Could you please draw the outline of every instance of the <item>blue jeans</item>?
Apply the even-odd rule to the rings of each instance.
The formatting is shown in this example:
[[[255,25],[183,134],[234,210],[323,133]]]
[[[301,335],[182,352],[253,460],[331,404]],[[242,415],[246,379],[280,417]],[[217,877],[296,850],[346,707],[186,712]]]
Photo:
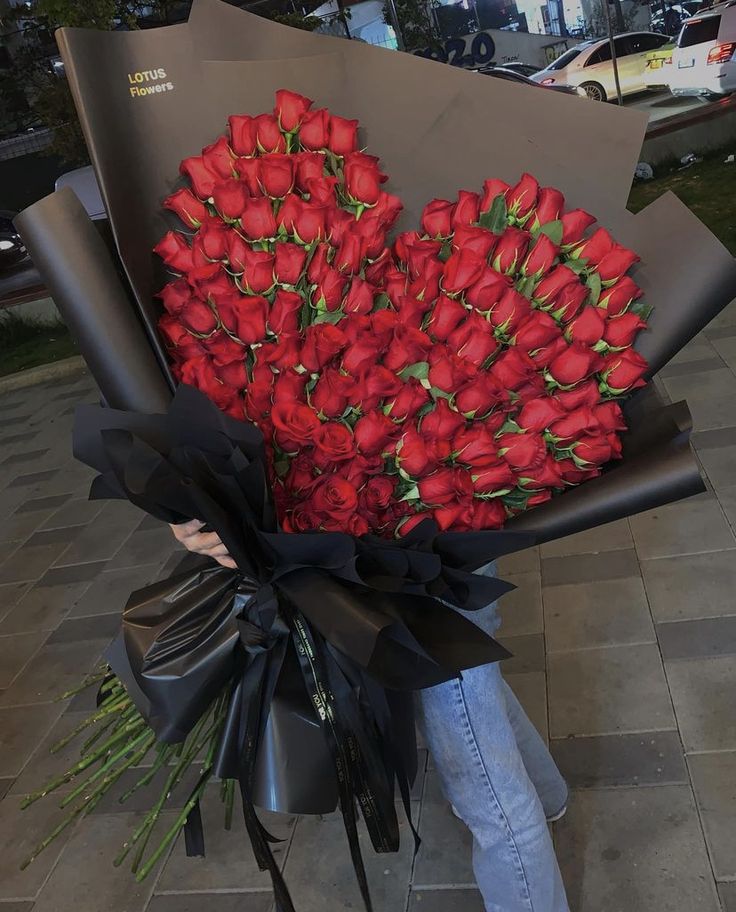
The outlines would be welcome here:
[[[567,803],[568,789],[544,743],[502,677],[498,663],[469,670],[460,678],[420,692],[418,703],[419,723],[441,781],[444,793],[473,835],[473,869],[487,912],[570,912],[546,819],[557,814]],[[489,633],[498,626],[494,605],[482,611],[466,615]]]

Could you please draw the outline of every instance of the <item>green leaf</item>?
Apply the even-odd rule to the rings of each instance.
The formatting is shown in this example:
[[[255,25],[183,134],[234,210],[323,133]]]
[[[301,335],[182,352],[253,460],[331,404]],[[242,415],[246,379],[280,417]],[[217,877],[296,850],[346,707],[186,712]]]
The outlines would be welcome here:
[[[516,286],[519,293],[529,300],[531,300],[536,283],[535,277],[531,276],[527,276],[527,277],[520,279]]]
[[[602,284],[600,276],[598,273],[594,272],[589,275],[586,283],[590,289],[590,301],[594,306],[599,301],[602,289]]]
[[[429,362],[417,362],[409,365],[399,372],[399,377],[404,380],[406,380],[412,377],[420,380],[424,380],[428,378],[429,368]]]
[[[544,234],[555,244],[559,246],[561,244],[564,232],[564,227],[561,220],[555,220],[541,225],[539,229],[539,233]]]
[[[523,433],[522,428],[514,421],[508,418],[504,423],[499,430],[499,433]]]
[[[565,260],[564,265],[577,275],[579,275],[586,271],[587,267],[587,259],[569,259]]]
[[[337,310],[335,311],[323,311],[318,314],[312,322],[315,324],[324,323],[336,324],[345,316],[341,310]]]
[[[283,478],[287,474],[289,467],[289,460],[282,460],[274,462],[274,468],[276,473],[279,478]]]
[[[630,306],[630,311],[638,316],[644,321],[648,320],[653,310],[653,306],[641,300],[637,300]]]
[[[417,418],[420,419],[426,415],[433,410],[434,406],[434,402],[427,402],[418,410],[417,414]]]
[[[439,259],[443,262],[447,261],[451,255],[452,251],[452,245],[450,240],[445,240],[440,250],[439,255]]]
[[[499,235],[504,231],[508,223],[508,210],[504,194],[499,194],[494,200],[489,211],[485,212],[480,215],[479,223],[481,227],[487,228],[493,233]]]
[[[431,385],[430,392],[434,399],[440,398],[444,398],[448,400],[452,400],[454,394],[445,391]]]
[[[391,307],[391,303],[389,298],[387,294],[381,292],[375,299],[373,309],[375,311],[380,310],[387,309]]]
[[[401,501],[418,500],[420,499],[420,495],[418,487],[416,484],[413,484],[403,495],[400,499]]]

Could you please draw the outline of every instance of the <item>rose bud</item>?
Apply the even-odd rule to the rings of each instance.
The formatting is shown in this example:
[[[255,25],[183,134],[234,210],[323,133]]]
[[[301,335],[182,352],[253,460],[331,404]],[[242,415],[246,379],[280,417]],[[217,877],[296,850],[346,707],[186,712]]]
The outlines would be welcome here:
[[[396,486],[395,480],[386,476],[379,476],[370,478],[361,492],[360,497],[360,507],[373,515],[379,514],[387,510],[391,504],[391,499]]]
[[[299,492],[309,487],[314,479],[312,459],[306,454],[302,453],[293,458],[290,463],[288,472],[284,481],[285,485],[289,490]]]
[[[276,434],[277,441],[282,448],[293,451],[305,445],[313,442],[322,425],[315,411],[307,405],[299,402],[278,402],[273,405],[271,416]]]
[[[486,266],[479,278],[465,293],[465,300],[480,312],[487,313],[498,303],[512,284],[512,279]]]
[[[452,240],[452,250],[466,249],[487,260],[497,240],[497,236],[487,229],[477,226],[463,225],[456,227]]]
[[[474,500],[473,505],[473,515],[471,525],[472,530],[500,529],[503,526],[507,518],[507,512],[502,502],[498,498],[487,500]]]
[[[490,373],[497,385],[504,389],[511,390],[517,390],[533,376],[537,376],[537,367],[527,353],[515,348],[510,348],[505,351],[495,360],[490,369]]]
[[[550,427],[552,423],[564,414],[564,408],[552,397],[546,396],[526,402],[522,407],[516,418],[517,424],[525,430],[540,432]]]
[[[308,181],[324,177],[324,172],[325,158],[324,154],[316,152],[301,152],[299,153],[292,153],[291,156],[295,163],[295,185],[301,192],[307,192]]]
[[[393,422],[380,411],[373,411],[363,415],[356,423],[354,429],[354,438],[359,451],[366,456],[370,456],[382,453],[388,446],[396,434],[396,428]]]
[[[562,336],[559,336],[540,348],[530,352],[530,356],[539,370],[544,370],[557,356],[565,351],[568,345]]]
[[[353,275],[359,272],[363,259],[364,243],[362,238],[355,233],[346,233],[342,239],[336,252],[334,260],[334,266],[341,272],[347,275]]]
[[[199,253],[209,262],[224,260],[227,256],[227,249],[229,229],[226,229],[220,220],[212,219],[203,224],[194,239],[193,249],[195,246]]]
[[[515,473],[507,462],[498,459],[495,463],[486,466],[474,468],[471,474],[474,491],[479,494],[491,494],[514,487],[516,483]]]
[[[540,189],[535,209],[532,220],[532,229],[537,230],[543,225],[559,220],[564,207],[564,195],[557,189],[550,187]]]
[[[480,204],[480,211],[484,213],[490,211],[495,200],[500,196],[505,196],[510,189],[510,185],[504,181],[499,179],[489,179],[484,181],[482,194]]]
[[[555,398],[566,411],[573,411],[583,406],[591,408],[600,401],[600,392],[597,382],[593,377],[570,390],[556,390],[554,394]]]
[[[539,191],[539,182],[531,175],[525,172],[517,184],[507,192],[506,198],[509,214],[513,216],[520,221],[526,218],[531,212],[536,204]]]
[[[629,276],[625,275],[610,287],[603,290],[598,306],[605,309],[610,317],[615,317],[627,311],[633,301],[641,297],[642,291]]]
[[[446,399],[441,398],[436,401],[434,409],[422,418],[420,431],[428,440],[437,439],[450,440],[458,430],[465,425],[465,420],[462,415],[451,409]]]
[[[547,453],[544,461],[540,466],[525,469],[519,479],[519,485],[525,490],[539,488],[548,489],[544,493],[553,488],[561,488],[565,486],[562,477],[557,461],[551,453]]]
[[[383,359],[384,365],[391,371],[399,372],[409,365],[425,361],[429,351],[432,347],[432,342],[429,336],[420,330],[402,323],[396,329]]]
[[[563,323],[567,323],[574,318],[589,297],[589,288],[577,280],[565,286],[553,300],[552,306],[543,308],[551,311],[556,319]]]
[[[448,393],[452,393],[476,374],[476,367],[457,354],[442,350],[446,347],[435,346],[430,355],[430,365],[428,377],[430,384],[434,387]]]
[[[328,462],[337,462],[352,458],[356,454],[356,450],[352,432],[346,425],[335,421],[322,424],[315,436],[314,441],[317,452],[326,458]]]
[[[335,115],[330,116],[328,148],[336,155],[344,156],[358,150],[358,142],[357,133],[359,122],[355,120],[346,119]]]
[[[451,218],[452,229],[456,229],[462,226],[469,226],[478,222],[480,214],[480,198],[479,194],[465,190],[460,190],[458,194],[458,199],[454,207]]]
[[[530,315],[532,310],[529,300],[512,287],[508,287],[497,304],[492,307],[489,314],[490,323],[500,332],[506,335],[512,335],[517,329],[522,321]]]
[[[183,382],[200,390],[220,408],[224,410],[231,406],[233,398],[236,394],[232,388],[226,386],[217,378],[214,367],[210,359],[204,355],[184,362],[181,369],[181,377]]]
[[[559,249],[546,234],[540,234],[534,244],[522,266],[521,272],[525,276],[531,276],[538,279],[549,271],[555,263]]]
[[[230,132],[230,144],[234,152],[240,156],[251,156],[256,153],[257,145],[257,129],[254,116],[246,115],[231,115],[228,120]]]
[[[399,300],[398,310],[400,322],[404,325],[412,327],[419,330],[426,314],[432,306],[427,302],[408,295],[402,295]]]
[[[351,374],[358,374],[364,367],[367,364],[375,362],[381,355],[384,347],[378,339],[367,336],[364,336],[348,345],[343,355],[342,362],[342,368]]]
[[[586,308],[574,319],[568,325],[565,331],[565,338],[569,341],[579,342],[584,345],[594,346],[603,336],[606,325],[605,312],[599,308],[590,306]]]
[[[450,334],[466,316],[468,312],[459,300],[441,294],[433,308],[427,324],[427,330],[435,340],[444,341],[448,338]]]
[[[463,497],[472,495],[473,487],[470,474],[467,470],[459,468],[439,468],[434,472],[417,481],[421,502],[427,505],[440,505],[452,503]]]
[[[345,333],[338,327],[328,323],[309,325],[304,332],[304,342],[302,353],[301,363],[309,372],[318,372],[334,357],[343,349],[346,343]]]
[[[190,287],[185,279],[180,278],[164,286],[157,296],[163,301],[164,309],[170,314],[176,316],[180,313],[183,307],[189,302],[193,295]]]
[[[618,244],[610,252],[603,257],[598,265],[597,271],[603,283],[611,283],[621,278],[635,263],[639,262],[640,258],[637,254]]]
[[[498,454],[516,471],[542,466],[547,454],[546,444],[541,434],[530,432],[526,433],[509,433],[501,435],[497,440]]]
[[[345,313],[366,314],[372,310],[374,297],[376,292],[374,286],[357,276],[353,276],[349,288],[342,302],[342,308]]]
[[[533,300],[547,309],[553,309],[557,298],[563,288],[572,283],[580,284],[578,277],[573,271],[566,266],[559,264],[550,271],[536,286],[533,293]]]
[[[306,261],[307,251],[300,245],[288,242],[278,242],[274,248],[275,254],[274,275],[278,284],[295,286],[303,274]]]
[[[332,247],[339,247],[345,237],[350,234],[357,238],[362,238],[358,226],[353,214],[341,208],[337,208],[333,203],[325,208],[325,227],[326,235],[329,239]],[[316,200],[314,204],[321,205]]]
[[[597,466],[602,465],[610,460],[613,455],[611,444],[604,435],[586,435],[572,445],[575,457],[579,460]]]
[[[207,167],[214,172],[222,179],[231,179],[234,175],[234,159],[226,136],[221,136],[217,141],[202,149],[202,158]]]
[[[204,354],[204,349],[202,345],[183,325],[179,320],[165,313],[159,320],[158,328],[172,346],[171,354],[178,360],[187,360]]]
[[[591,349],[578,343],[573,343],[550,363],[548,370],[549,375],[561,386],[571,386],[585,379],[594,372],[600,369],[603,361],[598,354]]]
[[[430,401],[430,394],[416,378],[410,377],[401,387],[393,397],[387,398],[384,407],[387,415],[394,421],[404,421],[415,416],[419,410]]]
[[[240,217],[240,224],[242,232],[248,240],[255,241],[276,237],[277,227],[270,199],[265,197],[247,199],[244,209]]]
[[[231,333],[244,343],[251,344],[262,342],[266,334],[266,318],[268,313],[269,305],[266,299],[259,295],[248,295],[219,299],[217,303],[218,310],[223,323]]]
[[[291,191],[294,183],[294,164],[291,155],[274,153],[260,157],[260,183],[264,193],[271,198],[282,199]]]
[[[210,198],[215,184],[220,181],[220,176],[207,165],[201,156],[194,156],[185,159],[181,162],[179,170],[182,175],[188,177],[192,185],[195,194],[201,200],[205,200]]]
[[[239,360],[216,366],[215,368],[216,376],[226,385],[238,390],[243,390],[248,386],[249,380],[244,359],[242,356]]]
[[[593,411],[595,417],[600,426],[608,432],[626,430],[627,426],[623,414],[621,407],[616,401],[607,401],[594,406]]]
[[[631,346],[639,332],[647,327],[647,323],[633,313],[625,313],[607,321],[603,335],[604,340],[612,349],[619,349]]]
[[[375,259],[385,252],[388,252],[386,248],[386,233],[381,224],[381,220],[373,214],[373,210],[368,210],[363,212],[359,220],[354,221],[355,229],[360,237],[364,240],[365,250],[365,257],[370,260]]]
[[[563,215],[561,219],[563,226],[563,233],[561,246],[566,249],[578,244],[582,240],[586,230],[595,223],[596,219],[588,213],[581,209],[575,209]]]
[[[222,218],[232,221],[237,220],[242,214],[249,199],[245,185],[237,179],[221,180],[213,186],[212,196],[215,206]]]
[[[248,292],[260,293],[270,290],[274,283],[273,274],[274,256],[266,251],[256,251],[247,247],[243,249],[242,260],[242,272],[241,283]]]
[[[490,323],[481,315],[477,313],[471,313],[450,335],[447,341],[448,347],[462,358],[479,367],[498,349],[498,344],[493,334],[493,329]]]
[[[193,268],[192,251],[184,238],[178,232],[168,231],[154,248],[154,252],[161,257],[166,265],[180,272],[187,272]]]
[[[323,176],[308,180],[307,189],[310,202],[319,206],[324,206],[333,207],[337,204],[336,193],[336,188],[339,180],[335,177]],[[353,221],[351,214],[341,210],[333,210],[328,214],[333,215],[348,216],[348,222]]]
[[[530,352],[547,345],[562,334],[556,322],[546,313],[542,311],[533,311],[519,326],[514,337],[514,344],[523,351]]]
[[[324,208],[304,202],[294,221],[294,234],[299,242],[306,244],[310,244],[319,239],[325,237],[326,232],[325,221],[326,212]]]
[[[433,454],[428,450],[428,442],[414,427],[409,427],[404,432],[396,447],[397,460],[402,470],[411,476],[416,478],[421,477],[436,468],[437,461]]]
[[[493,268],[498,272],[510,274],[516,271],[520,262],[525,257],[531,236],[528,232],[516,227],[507,227],[496,244],[492,261]]]
[[[354,382],[352,378],[341,373],[336,368],[326,367],[322,372],[314,388],[310,394],[310,400],[313,407],[327,417],[336,418],[342,415],[348,405],[348,397],[352,394]]]
[[[398,236],[396,243],[396,251],[399,259],[406,263],[408,272],[413,280],[423,274],[427,262],[438,257],[442,246],[440,242],[421,238],[414,232],[407,232]]]
[[[459,388],[455,395],[455,403],[459,412],[467,418],[473,418],[487,414],[494,408],[504,402],[504,391],[500,390],[497,384],[489,374],[483,372]]]
[[[203,203],[187,188],[181,188],[166,198],[163,202],[163,206],[177,215],[187,226],[197,228],[207,219],[207,210]]]
[[[452,233],[452,226],[451,221],[454,204],[449,201],[440,199],[434,199],[425,206],[421,218],[421,225],[424,233],[433,239],[446,238]]]
[[[467,465],[476,467],[497,464],[498,460],[497,453],[497,446],[490,431],[481,425],[473,425],[472,427],[462,428],[454,437],[452,441],[452,450],[457,460]]]
[[[303,95],[283,89],[276,90],[276,103],[273,111],[283,132],[294,133],[301,123],[304,116],[314,102]]]
[[[294,371],[287,371],[278,375],[275,379],[273,393],[274,402],[290,402],[304,400],[306,384],[310,378],[306,373],[301,374]]]
[[[304,149],[317,151],[327,148],[330,125],[330,115],[326,109],[309,110],[304,116],[299,131],[299,142]]]
[[[615,243],[607,230],[603,227],[599,227],[592,236],[575,248],[573,255],[576,257],[587,261],[588,265],[596,265],[600,263],[604,257],[614,249]]]
[[[354,384],[355,405],[359,405],[363,412],[374,411],[387,397],[394,396],[402,387],[402,381],[394,372],[383,365],[371,364],[366,364]]]
[[[282,289],[279,289],[276,294],[268,316],[268,324],[272,333],[277,334],[297,332],[299,328],[299,313],[304,303],[300,294]]]
[[[374,206],[378,201],[381,190],[381,184],[383,176],[375,164],[370,162],[366,163],[359,153],[346,155],[343,171],[345,189],[352,203]]]
[[[285,138],[279,127],[277,118],[272,114],[261,114],[255,117],[255,121],[257,144],[259,151],[263,153],[286,152],[286,143]]]
[[[382,227],[387,231],[392,227],[404,207],[401,200],[398,196],[382,191],[376,204],[371,213],[380,219]]]
[[[211,295],[223,293],[234,293],[235,290],[228,274],[221,263],[217,262],[191,269],[187,274],[186,278],[191,287],[197,290],[200,297],[204,299]],[[230,238],[228,232],[228,243]]]
[[[218,320],[216,315],[213,311],[206,303],[195,298],[191,298],[189,302],[180,312],[180,319],[182,323],[188,330],[201,336],[206,336],[212,333],[217,327]]]
[[[608,386],[611,391],[617,394],[646,385],[644,378],[648,369],[648,362],[634,350],[628,348],[620,352],[610,354],[605,360],[601,373],[602,378]]]
[[[245,353],[244,346],[237,341],[233,339],[225,332],[219,331],[211,336],[207,341],[207,350],[216,365],[230,364],[234,361],[244,361]]]
[[[463,499],[454,503],[438,506],[431,512],[440,531],[470,531],[474,512],[474,502],[472,497],[466,495]]]
[[[582,434],[598,428],[598,421],[593,410],[586,405],[563,415],[550,426],[550,430],[553,435],[563,441],[568,441],[578,437]]]
[[[437,300],[440,295],[440,281],[442,277],[443,269],[443,263],[440,261],[430,261],[426,265],[422,275],[411,282],[407,289],[409,294],[416,298],[420,298],[430,306]]]
[[[312,306],[320,310],[335,311],[340,307],[346,278],[337,270],[329,266],[322,274],[311,295]]]
[[[239,158],[236,162],[235,166],[239,179],[247,190],[247,195],[251,197],[259,197],[263,195],[262,187],[260,181],[261,158],[254,157],[252,158]]]
[[[471,251],[461,250],[452,254],[445,263],[443,271],[442,287],[447,294],[458,294],[472,285],[480,278],[485,265],[483,259]]]

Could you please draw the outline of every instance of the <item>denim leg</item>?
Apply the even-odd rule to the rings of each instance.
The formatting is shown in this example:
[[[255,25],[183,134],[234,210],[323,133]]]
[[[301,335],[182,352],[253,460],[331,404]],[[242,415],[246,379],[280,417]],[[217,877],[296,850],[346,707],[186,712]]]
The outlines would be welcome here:
[[[419,718],[446,796],[473,834],[473,862],[474,872],[488,912],[569,912],[564,889],[545,818],[545,810],[525,766],[509,716],[509,706],[514,717],[523,712],[516,702],[510,700],[497,663],[466,671],[462,678],[419,692]],[[546,748],[539,738],[537,744],[521,738],[534,755],[540,746],[546,755]],[[528,760],[529,765],[536,770],[544,766]]]

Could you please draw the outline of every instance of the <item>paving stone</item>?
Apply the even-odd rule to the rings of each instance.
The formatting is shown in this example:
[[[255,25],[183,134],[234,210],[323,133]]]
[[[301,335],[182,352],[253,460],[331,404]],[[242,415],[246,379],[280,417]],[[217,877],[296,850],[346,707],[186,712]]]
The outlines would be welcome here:
[[[0,709],[0,777],[14,777],[18,776],[29,758],[50,729],[59,718],[63,707],[58,704],[41,704],[34,706]]]
[[[160,525],[153,529],[148,528],[138,531],[134,531],[115,554],[109,565],[109,569],[120,569],[128,567],[135,567],[151,563],[156,560],[164,561],[170,553],[175,540],[169,527]]]
[[[121,615],[131,593],[154,579],[159,565],[149,564],[144,566],[119,570],[106,570],[98,575],[76,604],[71,608],[70,617],[82,617],[104,613]]]
[[[326,907],[340,909],[363,908],[351,860],[341,814],[336,813],[324,817],[304,816],[298,821],[286,861],[284,872],[287,883],[292,886],[292,895],[298,898],[297,905],[300,912],[324,912]],[[360,825],[359,838],[375,912],[394,912],[404,906],[408,892],[413,856],[413,837],[403,814],[399,810],[399,822],[401,846],[397,854],[374,854],[364,826]]]
[[[644,644],[552,654],[548,658],[548,680],[550,707],[550,734],[552,738],[574,735],[592,735],[672,729],[676,727],[657,645]]]
[[[411,894],[408,908],[409,912],[484,912],[485,908],[481,895],[477,889],[453,890],[446,890],[422,890]]]
[[[625,912],[636,910],[719,912],[718,901],[690,789],[684,785],[650,788],[579,791],[573,795],[567,815],[556,825],[556,846],[571,909],[580,911]]]
[[[705,334],[701,333],[693,339],[671,359],[670,364],[709,358],[713,358],[716,350],[711,342]]]
[[[70,546],[70,541],[77,535],[83,527],[78,527],[73,531],[68,531],[68,538],[58,534],[66,530],[54,530],[47,532],[35,532],[21,547],[14,551],[10,557],[6,558],[0,569],[0,583],[37,580]]]
[[[263,889],[270,892],[271,882],[268,873],[259,871],[245,828],[242,815],[237,801],[231,831],[225,830],[223,805],[219,797],[219,784],[209,792],[201,805],[206,843],[206,857],[187,858],[183,839],[179,838],[168,860],[157,885],[157,892],[198,892]],[[268,831],[277,838],[285,841],[273,845],[274,855],[281,867],[287,856],[297,817],[259,812],[259,817]],[[306,847],[313,852],[312,864],[321,850],[320,844],[316,843]],[[294,891],[296,895],[298,881],[294,879]]]
[[[49,633],[43,632],[33,632],[14,635],[0,636],[0,689],[8,688],[43,644]]]
[[[64,773],[80,760],[81,746],[94,730],[90,727],[64,747],[51,754],[51,748],[86,720],[88,713],[59,713],[62,708],[58,703],[12,709],[0,710],[0,718],[7,713],[38,713],[42,708],[47,712],[53,709],[55,722],[41,738],[36,734],[32,753],[27,758],[11,788],[11,794],[24,796],[40,789],[45,785]],[[78,784],[76,781],[59,787],[54,794],[62,795]],[[53,794],[47,801],[55,802]]]
[[[505,676],[521,673],[545,671],[545,659],[544,638],[543,634],[533,634],[531,635],[509,637],[500,636],[499,641],[512,653],[512,657],[503,661],[502,668]]]
[[[56,562],[57,566],[104,560],[111,560],[130,533],[134,517],[129,516],[127,522],[122,515],[108,512],[108,504],[102,512],[86,526],[83,532],[77,536],[61,559]]]
[[[89,583],[97,577],[105,568],[106,562],[102,560],[50,568],[37,582],[37,587],[64,585],[74,583],[85,582]]]
[[[736,656],[719,658],[682,660],[666,663],[667,676],[677,719],[686,751],[696,751],[736,749],[736,714],[734,710],[734,695],[736,691]]]
[[[541,578],[539,573],[530,572],[521,574],[507,574],[502,578],[518,587],[515,590],[503,596],[498,602],[498,611],[503,621],[499,632],[505,637],[540,633],[544,630],[541,594]]]
[[[679,377],[706,372],[713,370],[722,370],[724,366],[722,359],[713,350],[713,354],[704,358],[684,361],[671,362],[662,369],[659,373],[659,377],[665,380],[674,377]]]
[[[693,419],[694,429],[698,431],[736,425],[736,377],[725,365],[720,369],[712,370],[664,379],[665,386],[673,401],[687,399]]]
[[[642,513],[630,518],[630,522],[638,554],[641,560],[678,555],[685,555],[731,549],[736,548],[736,540],[725,519],[716,498],[711,495],[693,498]]]
[[[708,325],[704,330],[705,334],[709,339],[718,338],[725,334],[730,334],[736,332],[736,302],[730,302]]]
[[[718,889],[722,904],[723,912],[736,912],[736,883],[718,883]]]
[[[715,656],[736,655],[736,616],[730,616],[663,623],[657,625],[657,636],[664,661],[673,659]]]
[[[642,569],[648,600],[655,620],[663,622],[735,614],[736,610],[733,591],[736,577],[736,557],[732,551],[715,552],[642,561]]]
[[[585,648],[632,643],[655,642],[655,636],[645,592],[640,577],[556,586],[546,586],[543,591],[546,642],[548,653]]]
[[[49,482],[59,471],[58,467],[53,469],[46,470],[39,472],[27,473],[18,475],[6,486],[9,488],[21,487],[26,488],[33,488],[45,482]]]
[[[16,706],[49,702],[59,698],[64,692],[78,686],[86,673],[98,661],[103,650],[107,644],[107,640],[93,640],[80,643],[64,643],[42,647],[19,675],[10,687],[0,695],[0,706]]]
[[[546,675],[542,672],[529,672],[512,674],[508,675],[507,682],[530,720],[542,737],[547,741],[549,736],[548,721]]]
[[[4,798],[10,789],[14,782],[14,779],[11,777],[0,777],[0,802]]]
[[[16,511],[5,518],[0,529],[0,540],[5,541],[17,541],[21,543],[25,542],[30,535],[38,529],[51,514],[50,510],[39,510],[20,512]]]
[[[698,449],[697,454],[700,462],[712,486],[717,490],[723,487],[727,487],[733,484],[735,475],[734,470],[736,463],[736,445],[710,449]]]
[[[544,587],[587,582],[598,582],[602,580],[635,577],[640,574],[636,552],[632,549],[619,551],[612,551],[595,554],[574,555],[559,557],[550,557],[542,559],[542,582]]]
[[[30,583],[20,582],[0,585],[0,622],[5,618],[30,587]]]
[[[272,912],[273,906],[273,901],[270,893],[260,893],[248,892],[244,893],[211,894],[206,893],[155,895],[146,908],[146,912],[203,912],[203,910],[212,910],[212,912]]]
[[[94,816],[84,819],[70,839],[59,862],[36,900],[33,912],[57,912],[61,909],[73,909],[78,912],[143,912],[151,895],[155,881],[155,872],[142,884],[137,883],[126,863],[115,869],[112,863],[125,840],[141,820],[141,815],[127,814],[125,815]],[[167,822],[172,822],[170,814]]]
[[[472,847],[472,838],[469,830],[453,813],[442,793],[437,773],[431,770],[427,775],[420,821],[420,833],[422,841],[414,866],[413,884],[415,889],[438,884],[475,886],[471,857]]]
[[[696,802],[699,809],[716,879],[736,878],[736,752],[729,751],[691,755],[688,759]]]
[[[732,529],[736,532],[736,485],[732,485],[721,489],[717,492],[717,496],[728,521]]]
[[[635,786],[673,784],[687,784],[689,779],[678,731],[645,732],[645,733],[557,739],[551,741],[550,748],[561,773],[571,788],[597,788],[619,786]]]
[[[540,571],[540,563],[539,548],[533,547],[500,558],[497,563],[498,571],[498,575],[505,579],[505,574],[515,574]]]
[[[105,505],[104,501],[91,501],[85,498],[70,498],[47,518],[42,524],[42,528],[49,529],[67,526],[80,523],[86,523],[95,519],[103,509]]]
[[[49,637],[47,641],[48,645],[63,643],[77,643],[90,640],[111,640],[118,632],[120,628],[120,619],[115,615],[110,613],[78,618],[73,618],[63,621]]]
[[[543,544],[540,550],[542,558],[629,549],[633,548],[633,542],[628,522],[625,518],[611,523],[606,524],[572,535]]]
[[[41,586],[37,583],[25,594],[0,624],[0,635],[44,631],[53,631],[61,622],[69,611],[71,606],[83,593],[90,584],[87,582],[53,586]]]
[[[19,506],[16,512],[18,513],[42,511],[53,510],[57,509],[67,501],[71,495],[67,493],[38,497],[27,500]]]

